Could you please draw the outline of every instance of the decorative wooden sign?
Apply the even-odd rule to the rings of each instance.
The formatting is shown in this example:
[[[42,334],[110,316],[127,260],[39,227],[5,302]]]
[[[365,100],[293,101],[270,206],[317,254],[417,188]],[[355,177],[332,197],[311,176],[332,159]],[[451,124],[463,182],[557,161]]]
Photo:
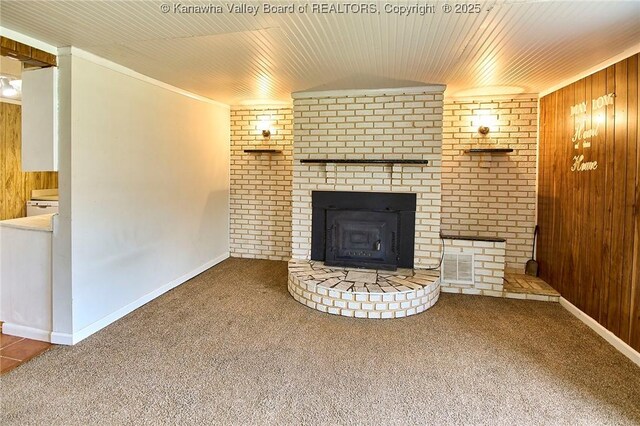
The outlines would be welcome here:
[[[614,101],[615,93],[611,93],[592,99],[589,104],[586,100],[570,107],[570,116],[575,117],[574,132],[572,139],[575,151],[579,149],[581,144],[583,149],[591,148],[592,140],[599,135],[600,127],[604,122],[604,116],[599,111],[614,105]],[[585,154],[574,155],[572,165],[570,171],[577,172],[592,171],[598,168],[598,160],[585,161]],[[592,118],[592,123],[590,128],[587,123],[588,118]],[[591,111],[587,110],[589,105],[591,106]],[[597,114],[594,121],[594,114]]]

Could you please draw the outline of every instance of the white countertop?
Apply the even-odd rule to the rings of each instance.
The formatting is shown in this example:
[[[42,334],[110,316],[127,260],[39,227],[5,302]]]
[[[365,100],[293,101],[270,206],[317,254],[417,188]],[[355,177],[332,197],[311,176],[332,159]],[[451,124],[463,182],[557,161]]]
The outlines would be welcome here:
[[[22,229],[39,231],[52,232],[52,218],[55,214],[43,214],[45,215],[40,215],[0,221],[0,226],[7,227]]]
[[[59,201],[59,199],[58,195],[42,195],[44,196],[32,197],[30,201]]]

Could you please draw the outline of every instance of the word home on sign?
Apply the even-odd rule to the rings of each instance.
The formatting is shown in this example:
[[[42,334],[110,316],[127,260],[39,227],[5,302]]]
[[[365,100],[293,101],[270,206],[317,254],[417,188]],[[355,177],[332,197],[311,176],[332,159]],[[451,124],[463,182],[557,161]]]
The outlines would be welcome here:
[[[571,172],[579,172],[596,170],[598,167],[598,162],[594,161],[584,162],[584,155],[573,156],[573,164],[571,168]]]

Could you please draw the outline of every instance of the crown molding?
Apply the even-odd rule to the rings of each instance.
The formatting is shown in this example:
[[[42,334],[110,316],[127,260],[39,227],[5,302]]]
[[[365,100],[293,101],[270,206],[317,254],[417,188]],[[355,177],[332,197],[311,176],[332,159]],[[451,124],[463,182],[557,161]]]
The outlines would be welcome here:
[[[409,87],[387,88],[365,89],[352,89],[301,91],[292,93],[292,99],[298,99],[334,97],[376,96],[412,94],[437,93],[443,93],[447,86],[443,84],[433,84],[431,85]]]
[[[122,74],[153,85],[193,99],[228,109],[230,109],[229,105],[185,90],[155,79],[116,63],[96,55],[73,46],[63,47],[58,49],[58,56],[68,56],[80,58]]]

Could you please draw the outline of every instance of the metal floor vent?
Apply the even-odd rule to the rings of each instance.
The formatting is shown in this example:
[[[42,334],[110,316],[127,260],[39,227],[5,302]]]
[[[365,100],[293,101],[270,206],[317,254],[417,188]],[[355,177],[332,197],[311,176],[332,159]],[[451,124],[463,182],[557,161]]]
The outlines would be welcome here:
[[[474,258],[473,254],[457,253],[450,253],[452,254],[445,253],[442,270],[443,272],[443,281],[458,284],[474,284]]]

